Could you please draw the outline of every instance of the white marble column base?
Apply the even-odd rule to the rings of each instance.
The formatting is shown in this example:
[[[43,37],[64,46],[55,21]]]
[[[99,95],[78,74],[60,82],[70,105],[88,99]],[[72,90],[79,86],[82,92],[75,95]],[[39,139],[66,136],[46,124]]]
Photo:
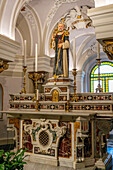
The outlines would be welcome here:
[[[106,169],[105,165],[101,158],[95,163],[95,165],[97,168]]]
[[[81,169],[85,168],[85,162],[77,163],[78,162],[73,162],[73,168],[78,170]]]
[[[85,165],[86,167],[90,166],[94,166],[95,164],[95,159],[93,158],[85,158]]]

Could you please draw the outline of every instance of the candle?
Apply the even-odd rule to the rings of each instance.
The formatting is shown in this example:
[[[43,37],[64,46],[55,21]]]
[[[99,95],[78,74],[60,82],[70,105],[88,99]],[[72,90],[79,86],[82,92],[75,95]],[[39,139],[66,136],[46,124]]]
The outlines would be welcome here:
[[[26,40],[24,40],[24,66],[26,66]]]
[[[100,44],[101,43],[97,42],[97,59],[100,59]]]
[[[75,43],[75,39],[74,37],[73,44],[73,66],[75,70],[76,68],[76,54]]]
[[[67,102],[69,99],[69,89],[67,89]]]
[[[38,60],[38,44],[36,42],[35,47],[35,72],[37,72],[37,68]]]
[[[37,101],[39,98],[39,90],[37,88]]]

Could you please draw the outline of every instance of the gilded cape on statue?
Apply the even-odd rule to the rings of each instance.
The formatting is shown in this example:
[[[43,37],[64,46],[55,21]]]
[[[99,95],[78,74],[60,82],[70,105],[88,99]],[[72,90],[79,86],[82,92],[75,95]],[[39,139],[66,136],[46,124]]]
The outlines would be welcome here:
[[[64,30],[63,28],[62,34],[56,33],[52,46],[55,50],[55,61],[53,73],[54,77],[68,77],[69,71],[69,33],[68,31],[64,31]],[[62,44],[60,48],[59,45],[59,44]],[[61,25],[60,23],[59,25]]]

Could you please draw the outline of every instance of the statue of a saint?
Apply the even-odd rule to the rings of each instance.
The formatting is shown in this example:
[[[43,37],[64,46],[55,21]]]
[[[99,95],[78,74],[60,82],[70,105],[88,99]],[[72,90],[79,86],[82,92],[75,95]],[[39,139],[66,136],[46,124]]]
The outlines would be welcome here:
[[[62,77],[68,77],[69,71],[69,32],[64,29],[64,23],[62,22],[61,21],[58,25],[58,29],[55,34],[55,36],[53,33],[52,37],[53,41],[52,44],[52,48],[56,49],[55,50],[55,62],[53,74],[55,78]]]

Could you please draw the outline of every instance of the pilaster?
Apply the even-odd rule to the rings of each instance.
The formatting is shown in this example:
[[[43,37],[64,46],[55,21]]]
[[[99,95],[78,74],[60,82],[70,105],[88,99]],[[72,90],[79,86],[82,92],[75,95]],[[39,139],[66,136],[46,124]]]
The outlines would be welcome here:
[[[77,92],[80,92],[78,93],[83,92],[83,84],[85,73],[86,72],[80,70],[78,71],[77,72],[76,80],[77,84]]]

